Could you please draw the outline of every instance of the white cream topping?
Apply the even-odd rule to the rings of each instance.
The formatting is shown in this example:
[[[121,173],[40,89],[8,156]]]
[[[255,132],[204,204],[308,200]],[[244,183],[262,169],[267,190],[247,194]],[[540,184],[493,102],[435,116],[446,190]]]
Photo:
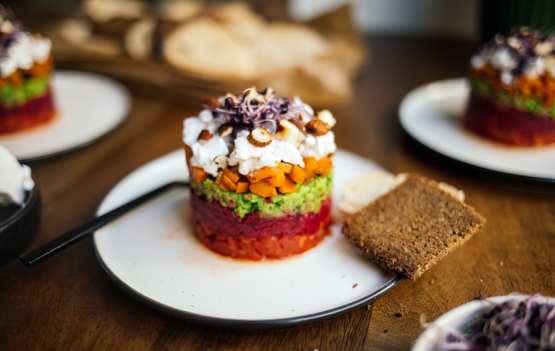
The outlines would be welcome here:
[[[334,139],[334,133],[330,131],[323,135],[319,136],[308,135],[303,142],[300,147],[300,151],[302,156],[307,157],[311,156],[318,159],[335,152],[337,148]]]
[[[545,71],[545,62],[543,58],[539,57],[538,57],[531,60],[529,61],[526,66],[524,71],[525,75],[526,75],[531,78],[535,78],[542,75]]]
[[[500,48],[495,50],[490,60],[492,66],[498,69],[505,70],[510,70],[516,67],[517,63],[507,48]]]
[[[25,197],[25,192],[34,188],[34,183],[31,177],[31,172],[30,168],[24,165],[20,165],[16,158],[5,148],[0,145],[0,206],[4,206],[12,204],[22,205]]]
[[[47,60],[50,55],[51,47],[51,43],[49,39],[45,38],[32,36],[31,34],[25,32],[21,32],[15,35],[14,41],[6,50],[6,55],[0,58],[0,73],[2,77],[6,77],[12,74],[18,69],[28,69],[32,67],[34,63],[41,63]]]
[[[286,128],[277,133],[272,135],[272,141],[267,145],[262,147],[253,145],[248,139],[249,130],[240,130],[233,141],[230,135],[223,138],[218,135],[218,128],[223,124],[219,118],[214,118],[210,110],[202,110],[197,117],[191,117],[184,120],[183,142],[191,148],[192,152],[191,164],[196,167],[200,167],[213,176],[217,176],[219,170],[228,166],[238,166],[239,173],[245,175],[261,168],[274,166],[279,162],[285,162],[304,167],[303,157],[311,156],[319,159],[336,151],[333,131],[321,136],[305,135],[289,121],[285,121]],[[295,101],[302,110],[301,114],[306,121],[315,118],[311,108],[299,99]],[[198,140],[203,129],[211,132],[212,136],[209,140]]]
[[[239,173],[246,175],[255,170],[268,166],[274,166],[279,162],[286,162],[304,167],[303,159],[298,149],[295,144],[280,140],[274,138],[271,143],[263,147],[258,147],[252,144],[248,140],[249,131],[242,131],[237,134],[235,141],[235,148],[229,157],[228,164],[232,166],[238,165]]]
[[[191,146],[196,143],[201,132],[205,129],[209,131],[213,134],[217,131],[218,127],[222,124],[214,120],[212,114],[209,110],[204,110],[200,112],[198,117],[189,117],[184,120],[183,136],[183,140],[186,145]]]
[[[218,169],[226,167],[226,158],[229,152],[228,147],[224,139],[218,136],[213,136],[209,141],[199,141],[191,146],[193,155],[191,159],[192,166],[194,166],[203,168],[206,172],[214,176],[218,175]]]
[[[486,62],[485,58],[481,55],[473,55],[471,59],[471,66],[476,69],[480,69],[484,67],[486,63]]]

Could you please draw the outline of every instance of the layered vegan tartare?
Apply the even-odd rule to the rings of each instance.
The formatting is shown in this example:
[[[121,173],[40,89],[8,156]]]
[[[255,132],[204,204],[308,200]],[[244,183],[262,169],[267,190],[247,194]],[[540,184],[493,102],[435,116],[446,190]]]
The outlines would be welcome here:
[[[471,92],[464,124],[477,133],[493,140],[512,145],[527,146],[537,146],[555,143],[555,36],[542,34],[521,27],[508,36],[498,35],[492,40],[481,47],[477,54],[472,57],[470,78]]]
[[[265,258],[279,258],[303,252],[315,246],[326,236],[331,219],[332,159],[336,146],[332,129],[336,122],[332,114],[326,110],[315,113],[312,108],[297,97],[290,99],[276,95],[270,87],[260,92],[251,87],[238,96],[230,94],[219,98],[209,100],[198,116],[185,119],[183,136],[188,167],[191,175],[191,191],[192,218],[196,236],[208,247],[217,253],[235,258],[258,260]]]
[[[50,79],[53,65],[51,51],[51,43],[49,39],[24,31],[20,23],[13,17],[9,11],[0,6],[0,134],[10,133],[33,127],[46,122],[53,118],[56,112],[50,85]]]

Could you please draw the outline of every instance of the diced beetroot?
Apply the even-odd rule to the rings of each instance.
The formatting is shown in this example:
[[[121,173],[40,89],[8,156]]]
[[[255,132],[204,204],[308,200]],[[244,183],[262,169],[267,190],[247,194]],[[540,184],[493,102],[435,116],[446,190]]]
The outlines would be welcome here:
[[[0,104],[0,134],[6,133],[10,133],[31,128],[39,125],[45,123],[55,117],[56,112],[52,95],[50,88],[44,95],[33,99],[19,106],[13,106],[7,107]]]
[[[331,222],[331,199],[327,199],[323,202],[319,213],[297,214],[292,214],[274,218],[263,217],[256,213],[250,214],[242,218],[236,216],[230,208],[226,208],[217,203],[202,199],[192,193],[191,197],[193,221],[195,228],[195,233],[204,244],[217,253],[235,258],[259,260],[265,257],[272,258],[279,258],[303,252],[317,245],[328,233],[328,227]]]
[[[491,99],[481,97],[471,94],[464,123],[466,127],[481,135],[499,142],[511,145],[528,146],[540,146],[555,143],[555,119],[549,116],[543,116],[514,108],[501,106]]]

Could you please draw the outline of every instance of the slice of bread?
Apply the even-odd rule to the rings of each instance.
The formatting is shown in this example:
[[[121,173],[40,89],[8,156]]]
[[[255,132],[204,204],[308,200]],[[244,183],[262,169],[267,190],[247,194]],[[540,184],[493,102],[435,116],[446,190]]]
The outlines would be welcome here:
[[[454,249],[476,234],[485,222],[485,219],[472,208],[458,199],[451,193],[444,190],[444,186],[420,176],[414,175],[406,175],[404,180],[390,191],[372,202],[362,210],[350,216],[343,227],[343,232],[354,244],[363,249],[370,259],[387,269],[401,273],[412,279],[417,279],[429,268]]]

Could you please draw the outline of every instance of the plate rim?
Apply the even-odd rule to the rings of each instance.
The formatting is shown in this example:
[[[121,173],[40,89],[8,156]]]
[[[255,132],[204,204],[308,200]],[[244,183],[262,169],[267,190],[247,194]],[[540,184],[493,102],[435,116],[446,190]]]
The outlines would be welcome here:
[[[131,109],[132,97],[128,88],[117,80],[105,75],[94,72],[86,71],[62,69],[60,70],[56,69],[54,72],[54,79],[57,74],[77,76],[88,76],[94,79],[101,80],[110,84],[120,92],[125,104],[125,109],[123,114],[113,126],[96,136],[86,141],[77,143],[73,146],[56,151],[37,156],[17,158],[19,162],[27,163],[31,163],[53,158],[71,153],[72,152],[85,148],[94,144],[103,138],[106,137],[114,132],[128,119]]]
[[[555,184],[555,177],[549,177],[523,174],[491,168],[476,163],[470,160],[464,160],[453,156],[443,151],[432,146],[428,142],[417,137],[411,128],[408,127],[406,119],[408,119],[406,111],[409,100],[413,95],[426,88],[432,85],[439,84],[455,84],[466,83],[467,81],[466,77],[457,77],[437,80],[422,84],[412,89],[406,94],[403,97],[399,105],[397,112],[399,122],[403,130],[410,138],[431,151],[448,159],[470,167],[484,171],[488,173],[507,176],[514,179],[518,179],[533,182],[551,184]]]
[[[392,273],[392,277],[388,279],[376,289],[370,293],[351,302],[321,311],[292,317],[263,319],[240,319],[215,317],[183,310],[170,306],[140,292],[125,282],[112,271],[103,259],[98,247],[96,240],[96,235],[93,235],[93,247],[96,258],[101,267],[111,280],[120,288],[135,300],[156,310],[184,320],[190,321],[196,324],[233,329],[246,330],[253,330],[293,326],[326,319],[342,314],[367,304],[375,300],[399,284],[405,277],[398,273]],[[103,198],[94,213],[97,215],[104,202],[114,188],[121,184],[123,180],[139,171],[152,163],[168,157],[173,154],[180,151],[176,149],[147,161],[129,172],[114,185]],[[365,158],[356,154],[346,150],[341,149],[341,151],[353,156]]]
[[[378,298],[400,283],[405,278],[400,274],[396,273],[376,290],[369,294],[352,302],[323,311],[293,317],[255,320],[249,319],[238,319],[215,317],[181,310],[163,303],[143,294],[127,284],[114,274],[101,258],[96,245],[94,245],[94,250],[96,258],[103,269],[110,278],[116,285],[141,304],[146,305],[166,314],[201,325],[248,330],[275,328],[292,326],[327,319],[347,312],[361,306],[366,305]]]

